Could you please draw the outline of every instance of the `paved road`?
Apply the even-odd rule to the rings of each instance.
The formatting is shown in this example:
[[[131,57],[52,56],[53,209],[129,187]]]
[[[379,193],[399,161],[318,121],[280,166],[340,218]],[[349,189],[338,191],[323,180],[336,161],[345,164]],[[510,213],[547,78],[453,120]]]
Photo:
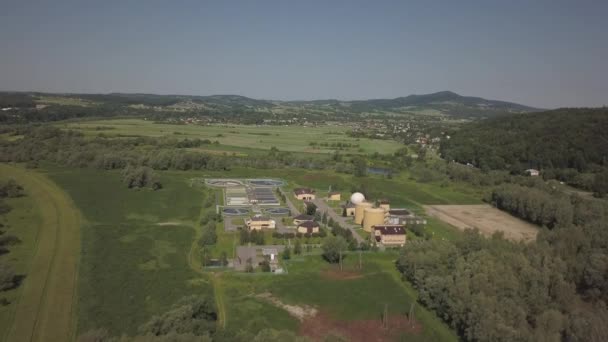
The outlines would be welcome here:
[[[316,198],[313,202],[321,212],[327,212],[328,216],[332,218],[334,221],[338,222],[341,226],[350,230],[353,234],[353,236],[359,244],[365,240],[357,233],[355,226],[349,222],[347,218],[337,214],[332,208],[328,206],[324,200],[320,198]]]
[[[292,216],[295,216],[300,215],[300,212],[295,205],[291,202],[289,194],[285,193],[283,189],[279,187],[279,191],[285,196],[286,200],[286,202],[292,214]]]

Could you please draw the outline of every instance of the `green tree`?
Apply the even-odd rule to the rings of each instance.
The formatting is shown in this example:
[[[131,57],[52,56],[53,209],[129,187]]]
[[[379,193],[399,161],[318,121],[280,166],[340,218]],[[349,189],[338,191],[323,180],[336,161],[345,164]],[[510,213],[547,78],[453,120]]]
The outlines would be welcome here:
[[[289,260],[291,257],[291,250],[289,246],[286,246],[282,254],[282,258],[285,260]]]
[[[223,251],[220,256],[220,264],[225,267],[226,266],[228,265],[228,261],[227,254],[225,251]]]
[[[329,236],[323,240],[322,247],[323,252],[323,256],[328,262],[333,263],[337,263],[341,261],[341,257],[344,257],[343,253],[348,250],[348,244],[346,240],[341,236]]]
[[[602,172],[598,173],[594,176],[593,186],[593,190],[597,197],[605,197],[608,193],[608,168],[604,168]]]
[[[262,272],[270,272],[271,270],[270,264],[268,260],[266,259],[260,263],[260,268]]]
[[[296,239],[294,249],[294,254],[296,255],[300,255],[302,252],[302,248],[301,244],[300,239]]]
[[[359,156],[353,158],[354,175],[357,177],[362,177],[366,175],[367,173],[367,162],[363,157]]]

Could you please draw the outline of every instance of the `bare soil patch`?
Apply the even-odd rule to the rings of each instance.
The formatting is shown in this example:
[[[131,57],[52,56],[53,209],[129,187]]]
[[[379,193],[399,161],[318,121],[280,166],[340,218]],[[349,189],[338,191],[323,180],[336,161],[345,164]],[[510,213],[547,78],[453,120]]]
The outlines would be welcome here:
[[[418,334],[422,332],[422,325],[413,318],[411,322],[406,315],[390,315],[384,328],[381,318],[376,319],[343,321],[341,320],[335,320],[325,313],[320,313],[314,317],[310,317],[303,321],[299,330],[300,335],[306,336],[315,341],[324,341],[328,335],[335,335],[340,336],[349,341],[358,342],[381,342],[398,340],[401,334],[407,333],[412,334]]]
[[[505,238],[510,240],[527,242],[535,240],[539,229],[535,226],[489,205],[484,204],[482,205],[428,205],[424,206],[426,213],[462,230],[469,229],[477,229],[486,236],[490,236],[496,232],[503,232]]]
[[[317,313],[317,309],[307,305],[300,306],[287,304],[282,302],[277,298],[270,293],[264,293],[256,295],[256,297],[267,301],[276,306],[285,310],[292,316],[296,318],[301,321],[310,318],[315,317]]]
[[[357,271],[349,270],[340,270],[336,267],[333,267],[321,272],[322,277],[333,280],[350,280],[359,279],[363,277],[364,275]]]
[[[178,226],[181,224],[178,222],[160,222],[162,223],[157,223],[158,226]]]

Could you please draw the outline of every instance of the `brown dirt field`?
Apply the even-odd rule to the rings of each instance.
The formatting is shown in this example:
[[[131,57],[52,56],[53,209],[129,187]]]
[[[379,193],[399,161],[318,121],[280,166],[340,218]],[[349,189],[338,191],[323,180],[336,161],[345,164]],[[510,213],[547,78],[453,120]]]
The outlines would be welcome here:
[[[300,335],[308,337],[315,341],[324,341],[328,335],[336,335],[344,338],[349,341],[358,342],[385,342],[398,340],[400,335],[404,333],[415,334],[421,333],[422,325],[414,319],[411,324],[406,316],[400,315],[393,315],[389,316],[387,329],[382,327],[382,323],[380,318],[373,320],[363,320],[341,321],[334,320],[324,313],[321,313],[313,317],[308,318],[301,323],[299,331]]]
[[[356,271],[345,270],[341,271],[337,268],[331,268],[321,272],[322,277],[333,280],[352,280],[361,278],[364,276],[360,272]]]
[[[428,205],[424,206],[426,213],[462,230],[467,229],[478,229],[483,235],[490,236],[496,232],[503,232],[505,238],[510,240],[527,242],[534,241],[539,229],[535,226],[489,205],[484,204],[482,205]]]

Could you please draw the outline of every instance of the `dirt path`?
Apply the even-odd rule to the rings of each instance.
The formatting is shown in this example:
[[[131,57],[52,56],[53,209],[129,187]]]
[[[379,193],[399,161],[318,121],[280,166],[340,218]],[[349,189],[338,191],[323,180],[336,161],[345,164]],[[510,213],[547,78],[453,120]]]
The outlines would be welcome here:
[[[203,272],[202,268],[202,264],[199,257],[199,251],[198,240],[201,235],[201,229],[193,222],[192,227],[195,231],[195,235],[187,259],[188,264],[191,269],[198,274],[205,277],[209,277],[211,283],[213,287],[214,297],[218,314],[217,326],[220,328],[225,328],[226,324],[226,311],[223,299],[223,293],[221,289],[221,279],[220,281],[221,274]],[[199,217],[199,223],[204,210],[202,207]]]
[[[68,341],[74,339],[75,332],[77,296],[76,292],[78,268],[80,253],[80,231],[81,219],[80,214],[67,194],[43,174],[4,164],[0,166],[3,172],[24,186],[27,192],[36,202],[41,214],[43,224],[38,234],[33,258],[23,284],[23,288],[17,305],[12,326],[7,337],[7,341]]]

